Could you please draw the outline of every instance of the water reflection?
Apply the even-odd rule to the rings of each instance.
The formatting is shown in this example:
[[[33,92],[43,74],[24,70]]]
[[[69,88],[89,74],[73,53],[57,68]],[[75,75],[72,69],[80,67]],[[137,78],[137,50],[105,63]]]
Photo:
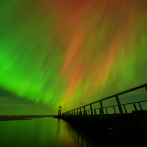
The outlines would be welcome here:
[[[113,145],[113,146],[115,145],[114,140],[112,140],[111,136],[110,138],[109,130],[105,131],[106,130],[101,130],[101,131],[97,129],[91,129],[91,127],[87,126],[88,127],[76,126],[69,123],[68,124],[68,131],[73,140],[81,147],[95,147],[102,146],[106,146],[110,145],[109,146]]]
[[[87,140],[88,139],[84,137],[83,134],[81,134],[79,130],[77,129],[79,128],[75,128],[70,124],[68,124],[68,130],[70,135],[77,144],[81,147],[93,147],[93,145]]]
[[[58,121],[57,126],[57,136],[61,135],[60,134],[60,132],[61,120],[59,117],[57,120]]]
[[[73,147],[76,147],[72,141],[72,138],[70,137],[66,127],[66,123],[64,121],[61,127],[61,120],[50,118],[35,118],[37,119],[28,120],[24,120],[4,121],[0,121],[0,146],[3,147],[17,147],[15,146],[24,147],[67,147],[68,143],[69,144]],[[68,142],[67,144],[67,140],[68,138]]]
[[[34,118],[31,120],[24,120],[4,121],[0,121],[0,146],[3,147],[17,147],[15,146],[24,147],[75,147],[92,147],[96,146],[101,145],[101,143],[104,145],[106,141],[104,143],[103,141],[107,136],[99,132],[93,133],[95,132],[91,133],[88,129],[88,125],[87,128],[79,128],[72,125],[61,119],[49,118]]]

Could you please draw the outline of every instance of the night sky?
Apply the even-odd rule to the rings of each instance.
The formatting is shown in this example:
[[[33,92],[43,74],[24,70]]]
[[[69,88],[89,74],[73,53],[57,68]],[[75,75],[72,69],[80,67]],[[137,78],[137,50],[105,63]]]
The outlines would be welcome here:
[[[0,114],[57,114],[58,106],[62,106],[64,111],[81,106],[127,89],[143,84],[147,82],[147,0],[7,0],[1,0],[0,3]]]

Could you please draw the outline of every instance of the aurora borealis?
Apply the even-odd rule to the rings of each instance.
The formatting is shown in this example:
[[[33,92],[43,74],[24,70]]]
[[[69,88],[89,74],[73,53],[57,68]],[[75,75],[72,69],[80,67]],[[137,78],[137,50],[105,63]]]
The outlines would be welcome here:
[[[106,96],[143,84],[147,82],[147,0],[141,0],[75,0],[8,0],[10,1],[1,0],[0,5],[0,80],[0,86],[1,88],[13,93],[20,99],[24,98],[33,101],[38,104],[42,103],[48,106],[55,106],[53,110],[57,111],[58,106],[62,106],[65,111],[100,99]]]

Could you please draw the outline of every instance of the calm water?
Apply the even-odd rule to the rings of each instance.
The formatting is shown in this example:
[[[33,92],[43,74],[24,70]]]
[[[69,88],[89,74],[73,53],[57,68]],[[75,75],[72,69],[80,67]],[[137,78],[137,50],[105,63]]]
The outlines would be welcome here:
[[[60,119],[48,117],[44,118],[34,118],[31,120],[22,120],[4,121],[0,121],[0,146],[3,147],[52,147],[82,147],[80,146],[87,147],[91,147],[92,145],[85,140],[80,135],[79,137],[77,132],[73,130],[69,123],[68,123],[61,119]]]

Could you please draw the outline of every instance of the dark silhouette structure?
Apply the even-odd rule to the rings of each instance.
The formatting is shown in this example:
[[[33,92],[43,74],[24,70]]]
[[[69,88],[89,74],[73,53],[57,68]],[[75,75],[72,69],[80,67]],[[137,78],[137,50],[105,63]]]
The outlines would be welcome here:
[[[72,116],[70,115],[75,116],[75,115],[80,116],[85,116],[89,114],[90,111],[91,116],[98,115],[105,116],[103,115],[108,115],[108,113],[107,108],[109,107],[113,107],[114,111],[114,114],[112,115],[116,115],[116,111],[115,107],[118,107],[119,111],[119,115],[123,115],[128,113],[127,112],[126,105],[131,104],[133,104],[135,111],[135,112],[140,113],[137,111],[141,111],[141,113],[147,110],[143,110],[143,109],[140,103],[142,102],[146,102],[147,100],[147,99],[145,100],[136,101],[128,103],[125,103],[121,104],[119,98],[120,95],[136,90],[141,88],[145,88],[147,91],[147,83],[144,84],[130,89],[124,91],[107,97],[97,101],[80,107],[63,113],[62,114],[63,118],[65,116]],[[102,101],[103,102],[105,100],[113,98],[115,97],[117,104],[117,105],[110,106],[104,107],[103,107]],[[100,104],[100,108],[96,108],[94,109],[92,108],[92,104],[98,103],[99,102]],[[90,109],[89,110],[85,110],[86,105],[87,106],[90,106]],[[138,105],[140,109],[141,110],[137,110],[136,103],[138,103]],[[96,110],[98,109],[99,110],[99,114],[97,114]],[[106,114],[104,114],[104,109],[105,107],[106,111]],[[123,112],[122,105],[124,108],[125,112]],[[83,108],[83,112],[82,110]],[[78,111],[79,110],[81,111]]]

